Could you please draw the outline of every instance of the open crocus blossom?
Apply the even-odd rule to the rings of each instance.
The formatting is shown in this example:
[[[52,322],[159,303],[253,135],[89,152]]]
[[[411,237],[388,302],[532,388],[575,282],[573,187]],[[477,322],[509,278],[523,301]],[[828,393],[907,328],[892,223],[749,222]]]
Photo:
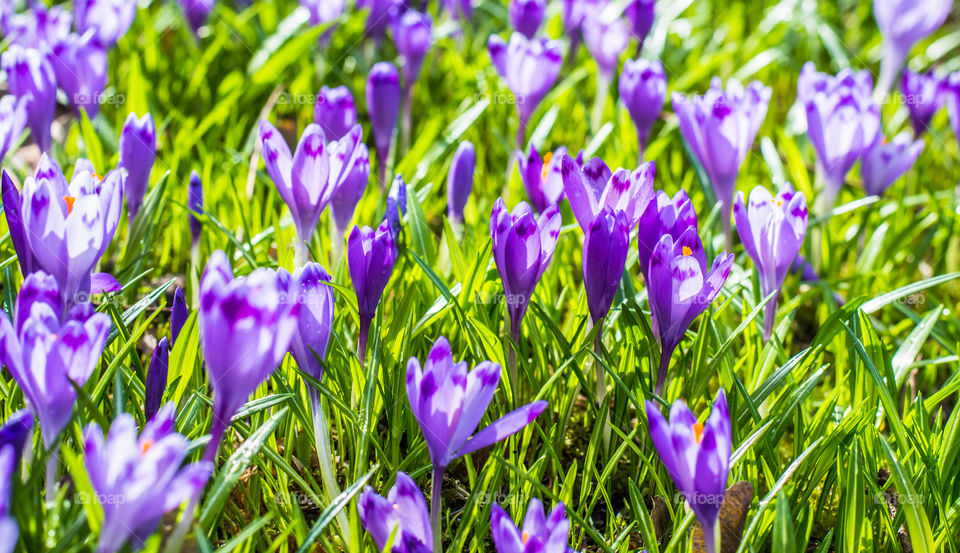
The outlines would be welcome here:
[[[664,419],[657,404],[646,400],[646,412],[651,437],[661,461],[680,492],[698,519],[703,531],[707,553],[719,553],[718,518],[728,479],[732,444],[731,420],[725,395],[721,388],[705,423],[700,423],[682,400],[676,400],[671,408],[669,421]]]
[[[333,140],[338,140],[348,133],[357,123],[357,114],[353,97],[349,89],[344,86],[329,88],[323,85],[318,94],[314,109],[314,122],[319,125],[328,139]]]
[[[506,512],[495,502],[491,508],[491,534],[497,553],[568,553],[570,550],[567,544],[569,535],[570,525],[565,513],[564,503],[557,503],[549,513],[545,514],[542,502],[534,497],[530,502],[521,529],[517,526]]]
[[[522,149],[527,123],[540,102],[556,81],[562,64],[562,47],[558,41],[541,38],[529,39],[522,34],[514,32],[511,36],[508,44],[498,35],[491,35],[488,40],[488,53],[497,72],[505,81],[515,97],[519,121],[517,140],[517,147]]]
[[[621,280],[630,243],[630,228],[628,218],[624,212],[605,206],[592,222],[585,235],[582,259],[583,276],[590,315],[594,324],[598,324],[608,312]]]
[[[525,154],[521,151],[516,151],[515,155],[518,165],[520,176],[530,202],[536,211],[541,213],[550,207],[557,204],[563,198],[563,181],[561,171],[561,161],[568,151],[562,146],[553,152],[548,152],[541,158],[535,146],[531,144],[529,154]]]
[[[946,89],[943,78],[931,72],[922,75],[905,68],[901,81],[901,90],[904,95],[904,102],[908,109],[915,137],[919,137],[926,131],[934,115],[943,105],[946,99],[945,95]]]
[[[263,268],[256,269],[246,277],[235,278],[227,256],[223,251],[217,250],[209,258],[200,283],[198,324],[205,363],[213,390],[213,425],[204,460],[214,461],[220,441],[233,416],[255,390],[276,368],[289,348],[298,326],[299,304],[288,301],[289,291],[274,270]]]
[[[106,48],[110,48],[126,34],[135,19],[137,8],[137,2],[130,0],[78,0],[73,3],[74,13],[74,24],[78,33],[83,34],[92,29],[97,42]]]
[[[687,96],[674,92],[672,99],[680,128],[686,143],[708,177],[721,208],[722,219],[728,247],[732,244],[731,211],[738,172],[765,117],[772,91],[757,80],[743,87],[739,81],[730,80],[725,91],[719,78],[712,79],[710,89],[702,96]]]
[[[7,95],[0,98],[0,161],[2,161],[11,147],[18,141],[27,123],[27,103],[33,96],[18,97],[13,95]]]
[[[649,60],[641,58],[636,60],[627,60],[620,75],[618,85],[620,97],[627,109],[636,127],[641,161],[647,144],[653,123],[660,117],[664,103],[667,87],[666,77],[662,64],[659,60]]]
[[[511,336],[515,342],[519,339],[521,323],[535,288],[551,260],[559,235],[562,219],[559,207],[555,205],[548,208],[536,219],[528,203],[520,202],[510,213],[502,198],[498,198],[491,215],[490,229],[494,259],[503,284],[505,301],[509,317]]]
[[[544,18],[546,7],[546,0],[510,0],[508,9],[510,22],[514,30],[522,34],[528,38],[533,38],[537,33],[541,25]]]
[[[82,36],[76,33],[70,33],[59,42],[53,46],[51,59],[58,84],[65,94],[78,117],[82,108],[92,120],[98,112],[107,81],[108,58],[106,48],[97,40],[93,30],[89,30]]]
[[[23,391],[31,410],[36,414],[40,424],[44,445],[49,448],[69,420],[77,398],[74,385],[82,387],[97,365],[106,342],[111,320],[107,315],[95,312],[89,303],[78,303],[61,319],[60,295],[55,278],[41,271],[26,276],[17,298],[12,321],[0,316],[0,355],[3,363]]]
[[[374,540],[379,551],[383,551],[389,539],[393,536],[391,553],[433,553],[433,535],[427,506],[421,491],[415,482],[404,472],[397,472],[395,485],[389,491],[386,497],[378,495],[371,486],[367,486],[359,497],[357,508],[361,521]]]
[[[635,227],[647,205],[654,197],[653,183],[655,175],[655,166],[653,162],[645,162],[632,172],[621,168],[611,172],[599,157],[590,158],[582,167],[569,155],[565,155],[561,163],[561,171],[565,193],[574,214],[583,231],[587,231],[602,208],[609,207],[617,211],[624,211],[629,229]]]
[[[320,380],[323,374],[323,367],[321,361],[325,356],[332,329],[334,310],[334,299],[333,290],[329,285],[331,278],[320,264],[312,262],[296,269],[292,275],[282,268],[277,271],[279,279],[289,291],[290,298],[299,305],[297,329],[292,340],[290,350],[300,369],[315,379]],[[308,389],[312,395],[317,392],[311,385]]]
[[[83,300],[91,291],[91,273],[112,239],[119,221],[122,203],[122,194],[126,173],[123,169],[111,170],[102,180],[93,172],[88,162],[78,162],[69,185],[60,169],[45,153],[39,161],[34,177],[27,179],[23,187],[21,213],[27,241],[37,266],[55,277],[60,287],[61,299],[66,310],[77,300]]]
[[[153,119],[150,113],[146,113],[143,117],[138,118],[135,113],[129,113],[119,139],[120,160],[119,165],[128,171],[124,193],[126,197],[128,215],[131,225],[141,206],[149,185],[150,175],[156,156],[156,131]]]
[[[921,138],[915,140],[906,132],[901,132],[891,142],[879,141],[871,148],[864,153],[861,163],[861,174],[864,190],[869,195],[880,196],[897,180],[911,168],[924,148],[924,142]]]
[[[57,82],[51,55],[32,48],[25,48],[13,43],[2,55],[2,67],[6,74],[6,81],[11,93],[18,98],[30,97],[26,105],[28,123],[33,140],[43,153],[49,151],[52,143],[51,126],[55,114]]]
[[[891,91],[898,73],[905,63],[913,45],[935,31],[944,23],[951,9],[952,0],[873,0],[874,14],[883,37],[883,55],[881,61],[881,71],[877,89],[878,94],[881,98]]]
[[[121,413],[111,424],[109,435],[105,438],[100,427],[95,424],[87,426],[84,436],[85,465],[92,485],[105,514],[96,553],[113,553],[120,550],[128,540],[134,549],[142,548],[147,538],[156,531],[163,516],[197,494],[206,483],[213,469],[212,462],[202,461],[183,466],[189,447],[189,440],[175,431],[175,404],[169,402],[146,424],[138,437],[136,422],[130,413]]]
[[[776,293],[765,307],[764,339],[768,341],[772,334],[780,290],[787,273],[800,250],[807,228],[807,209],[806,200],[802,192],[797,193],[788,185],[774,197],[763,186],[756,186],[750,193],[748,203],[744,204],[743,192],[739,192],[735,200],[734,211],[737,231],[746,251],[757,267],[763,297]]]
[[[649,262],[647,287],[652,316],[661,347],[661,356],[655,391],[658,395],[662,393],[671,356],[692,322],[709,306],[719,293],[730,272],[735,256],[726,252],[719,254],[708,269],[702,244],[696,226],[689,226],[676,240],[669,234],[663,235],[657,243]]]
[[[360,228],[355,226],[348,240],[347,254],[349,271],[357,297],[360,330],[357,353],[362,361],[365,357],[366,343],[370,325],[386,285],[391,277],[397,255],[396,245],[389,221],[384,220],[376,230],[367,226]]]
[[[474,146],[471,141],[462,141],[458,147],[455,153],[449,169],[447,182],[448,202],[448,216],[450,220],[459,223],[463,222],[464,209],[473,186],[476,157]]]

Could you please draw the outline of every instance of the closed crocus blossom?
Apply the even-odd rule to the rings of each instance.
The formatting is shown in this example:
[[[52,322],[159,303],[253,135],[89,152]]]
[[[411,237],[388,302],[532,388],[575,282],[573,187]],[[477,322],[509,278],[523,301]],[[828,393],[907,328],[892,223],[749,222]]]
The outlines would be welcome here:
[[[71,33],[53,47],[52,61],[58,84],[64,91],[77,116],[82,108],[91,119],[97,115],[107,81],[107,51],[99,42],[92,29],[82,35]]]
[[[561,0],[563,29],[563,34],[569,38],[568,58],[575,59],[577,50],[582,39],[582,26],[586,11],[593,5],[592,0]]]
[[[396,246],[389,222],[384,220],[376,230],[367,226],[361,228],[355,227],[349,238],[347,252],[349,272],[356,293],[360,328],[358,346],[358,355],[362,361],[365,357],[366,344],[370,325],[386,285],[392,273],[397,254]]]
[[[605,206],[594,219],[585,235],[582,259],[583,276],[589,310],[594,324],[598,324],[608,312],[621,280],[630,243],[630,226],[625,212]]]
[[[662,64],[659,60],[649,60],[641,58],[636,60],[627,60],[620,75],[618,85],[620,97],[628,111],[636,127],[641,161],[648,141],[651,129],[654,123],[660,116],[663,108],[667,87],[666,77]]]
[[[2,204],[12,244],[16,253],[23,277],[35,271],[37,265],[28,241],[23,223],[22,210],[22,200],[19,192],[6,170],[2,172]]]
[[[162,403],[163,395],[166,389],[170,346],[167,337],[163,337],[159,341],[152,354],[144,385],[144,416],[148,419],[153,417],[158,411]]]
[[[197,172],[195,170],[191,172],[188,183],[188,208],[190,212],[189,219],[189,223],[192,240],[192,245],[195,250],[198,246],[202,228],[201,224],[195,214],[202,213],[204,208],[202,182]]]
[[[503,199],[499,197],[493,209],[490,222],[493,256],[502,281],[510,325],[511,336],[515,342],[519,339],[521,323],[535,288],[550,262],[558,240],[562,217],[558,206],[549,207],[536,219],[528,203],[519,202],[512,213],[507,209]]]
[[[883,55],[881,61],[881,75],[878,83],[877,92],[881,97],[889,93],[892,88],[898,73],[903,66],[913,45],[938,29],[945,21],[951,9],[952,0],[874,0],[873,5],[875,18],[883,36]]]
[[[62,319],[56,279],[40,270],[26,277],[17,298],[12,321],[0,316],[0,355],[3,363],[20,387],[31,409],[38,418],[45,447],[50,448],[69,420],[77,398],[74,385],[82,387],[97,366],[110,329],[110,319],[107,315],[95,312],[89,303],[76,304]]]
[[[522,151],[516,151],[515,156],[517,161],[521,179],[526,190],[529,201],[537,212],[542,212],[559,202],[563,196],[563,180],[561,172],[561,163],[563,158],[567,153],[567,149],[563,146],[552,152],[548,152],[541,158],[535,146],[531,144],[529,154],[525,155]]]
[[[2,161],[11,147],[18,141],[27,123],[27,104],[33,96],[18,97],[13,95],[6,95],[0,99],[0,161]]]
[[[173,511],[202,490],[214,468],[211,462],[204,461],[182,466],[189,449],[190,441],[175,431],[175,404],[169,403],[145,424],[143,431],[138,434],[135,418],[128,413],[121,413],[112,423],[106,438],[97,424],[88,425],[84,434],[85,465],[93,488],[103,510],[104,517],[97,549],[97,553],[112,553],[118,551],[128,542],[135,549],[141,549],[148,537],[156,531],[164,514]]]
[[[567,546],[570,527],[570,523],[565,514],[565,507],[563,503],[557,503],[549,513],[545,514],[542,502],[534,497],[530,502],[521,528],[517,526],[506,512],[495,502],[491,508],[491,534],[497,553],[530,553],[534,552],[551,553],[567,553],[571,550]]]
[[[58,166],[45,153],[41,158],[34,177],[27,179],[22,189],[22,216],[28,242],[38,267],[55,277],[59,283],[62,302],[66,309],[91,291],[91,273],[112,239],[119,221],[122,203],[122,193],[126,172],[122,169],[111,171],[101,180],[79,161],[69,184]]]
[[[26,410],[21,410],[11,415],[0,429],[0,553],[13,553],[17,542],[19,533],[19,527],[11,515],[12,489],[13,483],[18,477],[18,471],[24,448],[32,433],[33,427],[33,415]]]
[[[904,95],[904,101],[909,111],[912,126],[916,137],[921,136],[928,128],[933,116],[943,105],[946,99],[945,94],[945,86],[941,77],[932,73],[920,74],[907,69],[903,73],[901,81],[901,90]]]
[[[427,506],[421,491],[414,481],[404,472],[397,472],[395,484],[385,497],[378,495],[371,486],[367,486],[359,497],[357,508],[361,521],[375,542],[379,551],[383,551],[389,539],[393,536],[391,553],[433,553],[433,538]]]
[[[392,28],[393,37],[397,50],[403,58],[404,63],[402,67],[404,80],[404,85],[407,90],[411,89],[419,74],[425,56],[431,47],[432,39],[432,21],[429,14],[410,9],[405,11],[395,19]]]
[[[344,235],[353,216],[357,204],[363,196],[369,181],[370,165],[369,150],[365,144],[359,144],[356,160],[348,176],[336,189],[330,199],[331,214],[337,230],[338,239]]]
[[[309,16],[309,23],[312,25],[318,25],[335,20],[341,16],[345,7],[345,0],[300,0],[300,5],[307,9]]]
[[[730,272],[734,259],[734,254],[724,252],[717,256],[708,269],[702,244],[696,226],[687,227],[676,241],[670,234],[663,235],[656,244],[649,262],[647,286],[651,313],[661,346],[661,356],[655,391],[658,395],[662,393],[671,356],[692,322],[709,306],[719,293]]]
[[[370,118],[377,150],[378,168],[381,189],[385,186],[386,166],[394,131],[395,130],[401,102],[401,91],[398,72],[395,66],[388,62],[381,62],[374,65],[368,76],[366,87],[366,97],[368,113]]]
[[[475,150],[472,142],[462,141],[458,147],[455,153],[448,172],[447,185],[448,207],[448,218],[457,223],[463,223],[464,209],[473,186],[476,160]]]
[[[171,341],[170,339],[171,348],[175,344],[184,325],[189,316],[189,311],[187,307],[182,289],[178,286],[175,291],[171,311],[171,319],[170,323],[171,331]]]
[[[704,95],[687,97],[675,92],[672,99],[680,128],[686,143],[708,176],[717,199],[721,205],[723,225],[728,247],[732,244],[731,211],[738,172],[765,117],[772,91],[757,80],[743,87],[739,81],[730,80],[725,91],[719,78],[714,78],[709,89]]]
[[[488,40],[488,53],[497,72],[505,81],[515,97],[519,120],[517,146],[522,149],[527,123],[540,102],[554,84],[559,74],[563,58],[561,45],[558,41],[541,38],[527,39],[524,35],[515,32],[510,36],[509,44],[497,35],[491,35]]]
[[[772,334],[780,291],[788,271],[799,252],[807,229],[807,203],[802,192],[798,193],[788,186],[781,190],[774,198],[765,187],[757,186],[750,193],[748,203],[744,203],[743,193],[739,192],[735,200],[734,213],[738,233],[746,251],[756,266],[758,271],[762,296],[776,295],[766,304],[765,313],[764,339],[769,340]]]
[[[184,17],[196,35],[206,22],[208,17],[214,6],[215,0],[178,0],[184,16]]]
[[[314,122],[319,125],[329,140],[338,140],[348,133],[357,123],[357,114],[353,97],[348,88],[344,86],[329,88],[325,86],[320,89],[314,109]]]
[[[301,370],[318,380],[322,379],[323,367],[320,361],[325,357],[332,329],[334,310],[333,288],[329,285],[331,278],[320,264],[312,262],[296,269],[292,275],[282,268],[278,270],[279,278],[289,290],[290,295],[299,306],[298,325],[291,344],[290,351]],[[308,388],[312,396],[317,392],[312,386]]]
[[[719,553],[718,521],[720,509],[726,489],[729,473],[730,458],[732,453],[732,433],[730,416],[725,395],[721,388],[705,423],[700,423],[682,400],[676,400],[671,408],[669,421],[664,419],[657,404],[648,400],[646,404],[646,413],[652,441],[664,466],[680,492],[698,519],[703,531],[707,553]]]
[[[57,81],[51,56],[36,49],[22,47],[14,44],[3,53],[0,63],[6,73],[7,85],[11,93],[19,98],[30,97],[26,105],[28,122],[33,140],[43,153],[49,151],[52,142],[51,125],[55,114]]]
[[[73,3],[74,11],[74,25],[81,35],[92,29],[96,42],[109,49],[127,33],[136,15],[137,5],[137,0],[78,0]]]
[[[546,0],[510,0],[509,5],[509,16],[511,25],[514,30],[522,34],[528,38],[533,38],[537,33],[541,25],[544,18],[546,7]]]
[[[620,18],[608,18],[605,10],[602,5],[588,11],[583,21],[582,28],[584,41],[591,55],[597,64],[598,74],[598,92],[610,83],[616,71],[620,56],[627,48],[630,38],[630,33],[624,21]]]
[[[880,141],[864,153],[861,163],[861,176],[864,189],[867,194],[880,196],[897,180],[911,168],[924,148],[924,142],[921,138],[915,140],[906,132],[901,132],[890,142]]]
[[[599,157],[592,158],[581,166],[567,154],[562,161],[561,170],[565,193],[574,214],[583,231],[587,232],[599,212],[605,207],[624,212],[629,229],[635,227],[647,205],[654,197],[653,183],[655,175],[655,166],[653,162],[646,162],[632,172],[621,168],[612,173]]]
[[[200,299],[198,324],[203,355],[213,391],[213,426],[204,459],[210,461],[215,459],[219,443],[233,416],[255,390],[276,368],[289,348],[298,326],[299,304],[287,300],[289,291],[274,271],[263,268],[257,269],[245,277],[235,279],[227,255],[218,249],[209,258],[200,283]]]
[[[389,223],[390,228],[395,238],[400,235],[403,218],[406,214],[407,210],[407,187],[402,175],[397,174],[394,178],[387,196],[384,220]]]
[[[356,6],[359,9],[369,9],[366,20],[366,35],[375,39],[378,43],[383,37],[391,18],[392,13],[401,0],[358,0]]]
[[[156,130],[152,116],[148,113],[138,119],[136,113],[130,113],[125,122],[119,141],[120,166],[127,170],[127,177],[124,193],[126,198],[128,214],[131,224],[139,211],[148,188],[152,168],[154,164],[156,153]]]
[[[630,29],[638,41],[637,54],[641,51],[646,38],[651,30],[655,19],[655,0],[631,0],[625,9],[624,14],[627,20],[630,24]]]

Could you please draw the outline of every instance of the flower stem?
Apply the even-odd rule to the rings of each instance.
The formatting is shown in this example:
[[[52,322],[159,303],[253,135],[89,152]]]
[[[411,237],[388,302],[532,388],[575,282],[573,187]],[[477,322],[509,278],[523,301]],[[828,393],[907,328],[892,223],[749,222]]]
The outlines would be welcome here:
[[[433,534],[433,547],[434,553],[442,553],[443,549],[441,531],[441,492],[445,467],[435,465],[433,470],[432,481],[431,514],[431,523]]]
[[[773,330],[776,320],[776,315],[779,293],[777,295],[770,299],[765,307],[764,342],[768,342],[772,336]]]
[[[408,79],[404,88],[403,111],[401,134],[401,156],[408,151],[411,131],[412,127],[412,93],[413,83]]]
[[[519,346],[520,330],[520,322],[511,321],[511,342],[508,349],[508,371],[513,399],[515,405],[520,405],[520,400],[519,395],[520,395],[518,375],[518,363],[516,350]]]
[[[300,239],[299,236],[295,239],[294,248],[294,266],[298,268],[304,266],[309,260],[309,250],[305,241]]]
[[[665,347],[661,352],[659,367],[655,392],[658,395],[662,395],[667,375],[672,350],[668,351]]]
[[[326,498],[329,505],[341,492],[337,483],[329,432],[329,425],[322,407],[319,393],[311,387],[309,391],[310,400],[313,413],[313,428],[319,463]],[[350,527],[345,513],[342,509],[336,516],[337,523],[340,528],[342,537],[345,544],[350,543]]]
[[[361,365],[365,365],[366,348],[371,321],[368,317],[361,317],[358,338],[357,355]]]
[[[715,522],[708,527],[704,527],[701,524],[701,529],[703,530],[704,542],[706,553],[718,553],[720,543],[719,528],[718,524]]]
[[[48,507],[52,507],[55,503],[56,497],[58,458],[58,452],[56,448],[52,448],[46,464],[46,500]]]
[[[591,115],[591,126],[592,132],[596,133],[599,129],[603,121],[603,113],[608,94],[611,76],[598,71],[597,78],[597,87],[594,104]]]
[[[723,229],[724,233],[726,251],[729,252],[733,250],[733,241],[731,217],[732,217],[730,206],[725,203],[721,204]]]

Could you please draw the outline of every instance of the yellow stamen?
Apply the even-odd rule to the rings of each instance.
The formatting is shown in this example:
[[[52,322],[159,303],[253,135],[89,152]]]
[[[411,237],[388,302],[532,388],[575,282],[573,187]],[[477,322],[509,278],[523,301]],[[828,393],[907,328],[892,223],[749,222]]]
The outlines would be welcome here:
[[[541,176],[542,180],[546,180],[547,176],[550,162],[552,158],[553,154],[552,152],[547,152],[543,157]]]
[[[522,537],[522,541],[525,545],[527,543],[529,539],[529,535],[527,532],[523,532]]]
[[[688,256],[692,255],[692,251],[690,247],[686,246],[682,246],[682,253],[684,256]]]
[[[783,198],[778,197],[778,198],[773,199],[772,202],[778,207],[782,207],[783,203]]]
[[[72,211],[73,206],[76,199],[77,198],[67,195],[63,197],[65,201],[67,206],[68,214],[69,215]]]
[[[702,439],[704,429],[704,425],[698,422],[693,425],[693,430],[694,430],[696,442],[699,444]]]
[[[399,505],[395,503],[394,505],[393,503],[393,508],[395,511],[399,511],[400,509]]]
[[[150,440],[146,440],[141,446],[141,452],[142,454],[146,454],[151,447],[153,446],[154,442]]]

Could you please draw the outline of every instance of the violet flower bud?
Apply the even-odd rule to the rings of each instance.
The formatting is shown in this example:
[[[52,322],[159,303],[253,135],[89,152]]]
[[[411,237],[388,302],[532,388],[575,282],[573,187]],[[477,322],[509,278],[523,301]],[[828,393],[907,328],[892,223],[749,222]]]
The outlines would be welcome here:
[[[29,409],[22,409],[15,412],[9,416],[0,428],[0,451],[9,447],[13,453],[14,465],[18,464],[22,458],[26,447],[30,445],[34,424],[34,417]],[[9,515],[9,508],[4,512]],[[4,479],[5,482],[10,479]]]
[[[309,24],[313,26],[336,20],[343,14],[345,6],[345,0],[300,0],[300,5],[307,9],[309,13]]]
[[[144,415],[146,419],[152,419],[162,406],[163,395],[166,389],[170,348],[167,338],[163,336],[158,343],[153,352],[146,376],[144,399]]]
[[[663,108],[667,87],[666,77],[662,64],[658,59],[652,61],[641,58],[636,60],[627,60],[620,75],[618,85],[620,97],[628,111],[637,129],[638,142],[642,160],[653,124],[660,116]]]
[[[441,6],[445,7],[451,14],[451,16],[463,22],[472,19],[473,11],[473,5],[472,0],[443,0]]]
[[[323,366],[320,360],[325,357],[332,329],[335,301],[330,277],[321,265],[313,261],[296,269],[292,275],[284,269],[278,269],[278,278],[286,283],[290,292],[290,297],[300,306],[296,331],[292,340],[290,350],[300,369],[317,380],[323,379]],[[311,394],[316,393],[312,386],[307,386]]]
[[[880,96],[886,95],[893,87],[897,74],[903,66],[913,45],[938,29],[945,21],[951,9],[952,0],[873,0],[874,14],[883,37],[883,55],[881,61],[881,75],[877,89]]]
[[[401,102],[401,92],[398,73],[394,65],[388,62],[381,62],[374,65],[369,74],[366,87],[366,99],[368,112],[373,131],[377,153],[381,183],[385,177],[386,166],[393,134],[395,130]]]
[[[448,211],[448,217],[451,221],[462,223],[464,219],[464,209],[473,186],[476,159],[474,145],[469,141],[462,141],[458,147],[455,153],[449,169],[447,181]]]
[[[606,19],[602,9],[598,7],[593,10],[588,10],[582,24],[583,39],[590,53],[597,65],[599,84],[604,87],[610,83],[616,71],[620,56],[627,48],[630,38],[630,33],[624,21],[618,17],[612,20]]]
[[[124,193],[126,197],[129,221],[131,225],[141,207],[149,185],[150,175],[156,156],[156,131],[153,119],[149,112],[139,119],[135,113],[130,113],[125,122],[119,141],[119,166],[127,170],[127,177]]]
[[[190,213],[189,218],[189,222],[192,239],[192,243],[195,248],[198,245],[202,229],[202,225],[195,215],[203,212],[204,206],[202,182],[197,172],[193,169],[190,176],[188,186],[188,201],[187,206]]]
[[[610,308],[621,281],[630,244],[630,228],[628,218],[624,211],[614,209],[604,206],[593,221],[586,233],[583,246],[582,265],[585,291],[592,322],[598,325]]]
[[[360,340],[357,350],[362,361],[365,355],[366,340],[370,325],[386,285],[392,273],[397,254],[393,233],[388,221],[383,221],[377,230],[367,226],[360,228],[355,226],[348,240],[347,253],[349,272],[356,293],[360,323]]]
[[[433,549],[433,537],[428,509],[422,493],[414,481],[405,472],[397,472],[395,485],[389,491],[386,497],[376,494],[372,487],[368,485],[361,494],[357,506],[360,519],[376,544],[379,551],[383,551],[388,541],[393,536],[391,553],[431,553]]]
[[[32,96],[17,97],[13,95],[7,95],[0,98],[0,162],[4,159],[7,153],[19,140],[27,123],[27,106]]]
[[[592,158],[581,167],[570,155],[565,155],[561,163],[561,170],[565,194],[572,210],[583,231],[587,232],[597,215],[605,206],[617,211],[624,211],[629,229],[636,226],[648,203],[654,199],[653,183],[656,169],[653,162],[646,162],[632,172],[621,168],[612,173],[603,161],[598,157]]]
[[[368,8],[369,10],[366,20],[366,35],[375,39],[379,43],[383,36],[394,12],[398,5],[401,5],[402,0],[358,0],[355,8],[360,9]]]
[[[590,0],[561,0],[562,8],[563,34],[569,37],[569,41],[568,58],[575,59],[577,50],[582,39],[582,25],[587,10],[593,8],[593,2]]]
[[[331,214],[336,225],[338,236],[342,237],[345,233],[352,218],[357,204],[363,196],[369,181],[370,169],[370,160],[367,145],[360,143],[357,148],[357,158],[349,175],[343,183],[337,187],[330,199]]]
[[[905,102],[909,111],[912,126],[916,137],[920,136],[927,130],[934,115],[944,104],[946,99],[946,88],[941,77],[932,73],[920,74],[905,68],[901,81],[901,89],[905,97]]]
[[[23,222],[22,211],[22,202],[20,194],[6,170],[2,172],[2,195],[3,209],[12,243],[21,269],[21,273],[24,277],[37,270],[37,263],[29,244]]]
[[[880,196],[897,180],[911,168],[924,148],[924,141],[920,139],[913,140],[908,132],[899,133],[891,142],[879,141],[871,148],[864,153],[861,162],[861,176],[864,189],[868,195]]]
[[[405,11],[394,20],[392,27],[393,38],[398,52],[404,58],[402,67],[405,89],[411,89],[418,76],[425,56],[431,47],[432,39],[432,22],[429,14],[410,9]]]
[[[637,53],[641,51],[646,38],[651,30],[655,19],[655,0],[631,0],[625,9],[624,15],[629,23],[632,34],[637,38],[638,42]]]
[[[567,154],[567,149],[561,146],[555,152],[548,152],[541,158],[535,146],[531,144],[529,154],[525,155],[519,150],[515,153],[521,178],[527,193],[528,199],[536,211],[541,213],[551,206],[556,205],[562,199],[564,194],[561,167],[562,160]]]
[[[70,33],[53,47],[52,61],[58,84],[63,89],[78,118],[81,109],[85,110],[89,118],[93,119],[97,115],[107,81],[107,51],[98,41],[92,29],[82,36],[75,33]]]
[[[347,87],[343,86],[332,88],[324,87],[319,91],[314,110],[314,122],[321,127],[326,137],[331,140],[338,140],[348,133],[357,123],[357,113],[352,95]]]
[[[407,211],[407,186],[402,176],[398,174],[395,176],[387,197],[384,218],[388,223],[395,239],[399,236],[402,228],[402,221]]]
[[[184,325],[189,316],[189,312],[187,307],[182,289],[178,286],[175,291],[171,312],[171,339],[170,341],[171,349],[175,344]]]
[[[533,38],[537,33],[541,25],[544,18],[546,7],[546,0],[510,0],[509,5],[509,17],[511,25],[515,30],[528,38]]]
[[[13,44],[3,54],[0,62],[5,72],[10,92],[18,98],[30,97],[26,104],[27,120],[34,141],[43,153],[49,151],[52,143],[50,128],[55,114],[57,81],[51,56],[36,49],[29,49]]]
[[[491,35],[488,40],[488,53],[497,72],[505,81],[515,97],[519,120],[517,147],[521,149],[527,123],[541,101],[556,81],[563,61],[562,50],[559,41],[542,38],[527,39],[524,35],[514,32],[507,43],[497,35]]]
[[[184,16],[196,36],[206,22],[210,13],[214,6],[216,0],[178,0]]]
[[[33,415],[27,410],[21,410],[12,414],[0,429],[0,550],[9,553],[14,551],[19,535],[19,528],[16,522],[11,516],[12,489],[13,483],[19,476],[18,471],[24,449],[32,434],[33,426]]]
[[[92,29],[97,42],[105,48],[110,48],[118,42],[127,32],[132,24],[137,12],[137,2],[133,0],[76,0],[73,5],[74,11],[74,24],[79,34],[83,34]]]
[[[757,186],[750,192],[749,201],[745,206],[743,192],[738,192],[734,206],[734,214],[737,231],[747,253],[756,265],[760,281],[761,293],[764,298],[776,292],[775,296],[765,306],[764,340],[769,340],[772,334],[780,291],[787,273],[799,253],[807,228],[808,217],[806,200],[802,192],[797,193],[788,185],[774,197],[763,186]]]
[[[949,119],[956,139],[960,140],[960,71],[945,76],[943,81],[945,100],[948,109]]]
[[[565,513],[565,505],[561,502],[556,504],[548,514],[544,514],[544,507],[539,499],[535,498],[529,502],[522,528],[518,527],[504,510],[495,501],[491,508],[491,534],[497,553],[528,553],[532,551],[547,553],[569,553],[568,540],[570,525]]]

